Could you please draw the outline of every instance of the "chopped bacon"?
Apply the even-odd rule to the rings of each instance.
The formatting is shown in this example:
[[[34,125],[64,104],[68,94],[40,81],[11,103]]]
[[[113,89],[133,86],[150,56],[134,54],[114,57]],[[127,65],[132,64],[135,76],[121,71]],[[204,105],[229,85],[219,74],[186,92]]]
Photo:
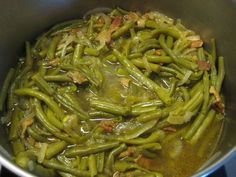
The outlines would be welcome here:
[[[161,50],[156,50],[155,53],[155,55],[161,56]]]
[[[205,61],[198,60],[197,63],[200,70],[205,71],[209,71],[211,67],[211,64]]]
[[[136,148],[134,147],[128,147],[126,151],[123,151],[122,154],[121,152],[119,156],[120,158],[134,156],[135,152],[136,152]]]
[[[218,112],[224,114],[225,106],[222,102],[216,102],[218,101],[214,102],[212,105],[212,108]]]
[[[139,18],[137,22],[137,26],[143,28],[144,28],[146,23],[146,19],[142,18]]]
[[[191,48],[197,48],[202,47],[203,43],[203,41],[201,40],[195,40],[197,41],[192,41],[191,46]]]
[[[122,18],[120,17],[115,17],[111,24],[109,29],[107,30],[101,31],[96,38],[96,40],[100,42],[101,44],[108,43],[111,41],[111,34],[118,29],[122,22]]]
[[[154,160],[148,158],[142,155],[143,156],[140,156],[137,160],[137,164],[141,167],[145,168],[146,169],[152,169],[154,162],[155,164]]]
[[[104,24],[105,22],[104,18],[100,17],[97,22],[97,24]]]
[[[112,22],[111,27],[110,25],[110,30],[108,30],[112,32],[111,33],[118,29],[120,26],[122,22],[122,17],[118,16],[117,18],[116,16]]]
[[[176,132],[177,131],[176,128],[172,127],[167,127],[163,128],[163,130],[171,132]]]
[[[111,32],[108,30],[103,30],[105,31],[101,31],[96,38],[96,40],[100,42],[101,44],[108,43],[111,41]]]
[[[75,83],[81,84],[88,81],[87,77],[83,74],[77,71],[69,71],[67,74],[67,76],[71,78]]]
[[[71,30],[72,33],[76,33],[81,31],[81,29],[79,28],[75,28]]]
[[[210,89],[210,93],[214,95],[216,100],[215,101],[212,105],[212,108],[216,110],[218,112],[224,114],[225,110],[225,106],[221,98],[221,97],[218,92],[217,92],[215,87],[213,86],[211,86]]]
[[[215,96],[216,101],[221,101],[221,98],[219,94],[214,86],[211,86],[209,92]]]
[[[125,17],[125,19],[136,22],[137,21],[138,21],[140,17],[136,14],[138,13],[132,12],[128,13]]]
[[[21,137],[24,138],[24,135],[26,131],[27,127],[28,127],[33,124],[34,120],[32,117],[28,117],[30,118],[26,118],[22,120],[21,125],[22,129],[21,133]]]
[[[122,86],[126,88],[128,88],[130,84],[131,80],[132,79],[125,78],[121,78],[121,80],[120,81]]]
[[[105,132],[110,133],[112,132],[115,125],[116,124],[112,121],[110,120],[104,120],[100,122],[99,126],[104,129]]]
[[[214,95],[216,100],[215,101],[212,105],[212,108],[216,110],[218,112],[224,114],[224,110],[225,106],[221,98],[221,97],[213,85],[212,87],[211,85],[210,90],[209,92]]]
[[[55,66],[55,67],[59,65],[60,63],[60,59],[58,58],[56,58],[52,60],[47,63],[47,64],[51,66]]]

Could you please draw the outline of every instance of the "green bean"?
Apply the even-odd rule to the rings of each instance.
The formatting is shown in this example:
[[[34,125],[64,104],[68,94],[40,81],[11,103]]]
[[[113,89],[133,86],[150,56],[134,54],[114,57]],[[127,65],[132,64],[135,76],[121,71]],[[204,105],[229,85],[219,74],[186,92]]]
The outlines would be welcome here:
[[[45,137],[40,135],[40,134],[30,127],[27,128],[27,133],[37,141],[43,142],[47,142],[48,141],[46,137],[45,139]]]
[[[12,142],[13,150],[14,155],[16,155],[21,152],[24,152],[25,151],[25,147],[23,143],[22,143],[20,139],[16,139],[16,140]]]
[[[198,49],[197,53],[198,59],[202,61],[206,61],[206,58],[204,53],[204,49],[202,47]]]
[[[136,138],[148,131],[150,130],[156,125],[157,121],[155,120],[147,122],[143,124],[141,125],[143,126],[139,126],[133,130],[128,133],[124,134],[125,135],[115,136],[109,136],[97,135],[97,137],[105,139],[118,141],[122,142],[126,142],[128,140]]]
[[[144,155],[148,155],[150,159],[151,158],[155,158],[156,156],[155,152],[160,150],[161,149],[161,145],[158,143],[145,143],[145,144],[137,146],[136,148],[138,152],[144,154]]]
[[[14,110],[12,115],[10,128],[9,133],[9,140],[13,140],[18,138],[18,134],[20,123],[20,119],[21,113],[20,109],[16,107],[15,110]]]
[[[211,45],[212,49],[211,53],[212,59],[212,63],[216,64],[215,63],[216,61],[216,54],[217,50],[216,47],[216,43],[215,39],[211,39]]]
[[[61,133],[59,129],[58,129],[53,125],[51,125],[47,119],[47,118],[44,112],[43,111],[40,103],[36,101],[35,103],[36,109],[36,116],[38,119],[44,126],[48,131],[60,139],[62,139],[68,142],[68,143],[72,143],[73,144],[77,143],[78,140],[76,140],[70,137],[66,134]]]
[[[61,130],[63,130],[64,127],[61,121],[57,119],[53,111],[48,108],[46,112],[47,117],[49,122],[57,128]]]
[[[225,74],[224,59],[221,55],[218,60],[218,73],[216,83],[216,89],[219,93],[220,92],[224,78]]]
[[[95,16],[92,15],[89,21],[89,25],[87,29],[87,36],[90,37],[93,35],[94,31],[94,26]]]
[[[194,85],[190,91],[190,96],[194,96],[197,92],[203,88],[204,86],[202,82],[203,81],[200,81],[198,82]]]
[[[134,39],[136,35],[135,29],[134,28],[130,28],[129,32],[130,32],[131,39],[134,40]]]
[[[84,119],[88,119],[88,116],[86,112],[82,109],[80,104],[76,98],[76,95],[71,93],[64,93],[65,100],[66,99],[67,99],[77,111],[81,114],[80,117]]]
[[[137,103],[137,104],[132,105],[132,108],[141,107],[145,107],[154,106],[159,107],[163,106],[163,102],[161,100],[157,99],[158,100],[151,100]]]
[[[104,169],[105,157],[105,152],[100,152],[102,153],[98,153],[97,156],[97,168],[99,173],[102,173]]]
[[[105,101],[101,100],[97,100],[94,99],[90,100],[90,106],[98,110],[117,115],[128,115],[130,112],[131,111],[129,107],[122,106],[120,105]]]
[[[88,168],[88,157],[83,157],[81,160],[81,162],[78,168],[81,170],[87,170]]]
[[[72,82],[72,81],[68,76],[64,74],[59,74],[61,75],[45,75],[44,78],[46,81],[53,82]]]
[[[42,164],[46,167],[49,168],[55,169],[60,171],[72,174],[79,177],[81,176],[82,177],[90,177],[90,172],[88,171],[84,171],[68,167],[67,167],[56,162],[51,161],[47,160],[44,160]]]
[[[176,79],[172,79],[171,81],[170,90],[170,94],[171,96],[174,95],[177,85],[177,80]]]
[[[79,146],[73,147],[65,151],[65,156],[68,157],[73,157],[77,155],[87,155],[96,153],[111,149],[118,146],[119,144],[119,142],[108,142],[101,144],[96,144],[92,145],[85,147],[87,146]]]
[[[85,47],[84,50],[84,54],[87,55],[95,56],[99,56],[99,52],[100,54],[99,50],[98,50],[94,48]]]
[[[203,94],[201,89],[198,93],[195,94],[197,95],[195,95],[183,106],[182,110],[184,111],[188,111],[192,112],[195,108],[196,109],[197,106],[202,103],[203,98]]]
[[[155,110],[157,111],[154,111],[142,114],[141,115],[137,117],[137,121],[142,122],[147,122],[153,120],[159,121],[159,119],[160,119],[167,116],[168,114],[167,112],[159,110]]]
[[[117,61],[116,57],[112,54],[108,55],[103,59],[113,63],[117,62]]]
[[[40,88],[42,88],[43,91],[50,95],[51,95],[55,92],[54,91],[46,81],[38,74],[37,74],[32,77],[32,78]]]
[[[125,40],[125,44],[123,46],[123,52],[122,53],[126,56],[128,56],[130,52],[132,41],[128,39],[129,40]]]
[[[23,88],[21,89],[15,90],[15,94],[19,95],[20,96],[29,96],[36,97],[38,99],[43,101],[56,113],[59,118],[63,118],[64,114],[61,109],[53,99],[45,94],[36,90],[35,90],[28,88]]]
[[[133,21],[129,21],[126,23],[121,27],[113,33],[112,34],[112,39],[116,39],[123,35],[124,34],[128,31],[130,31],[128,30],[134,26],[134,22]]]
[[[95,118],[110,118],[114,117],[114,115],[106,112],[100,111],[93,110],[95,111],[91,111],[88,113],[90,117]]]
[[[73,56],[73,61],[72,59],[73,63],[72,61],[73,65],[77,65],[77,64],[79,61],[84,51],[83,52],[84,48],[84,45],[81,45],[79,42],[76,46]]]
[[[55,127],[55,126],[50,123],[49,124],[48,118],[45,114],[42,109],[41,103],[39,101],[35,101],[36,116],[38,119],[45,127],[47,129],[51,132],[59,132],[59,129]]]
[[[148,39],[146,40],[141,43],[140,44],[137,49],[137,53],[142,53],[150,49],[159,48],[160,48],[159,41],[155,39]]]
[[[119,62],[125,67],[127,71],[143,84],[147,86],[150,89],[155,91],[156,93],[160,98],[164,102],[167,104],[170,104],[171,100],[171,99],[168,94],[168,91],[165,89],[161,87],[154,82],[150,79],[143,75],[143,73],[139,70],[126,58],[118,51],[115,48],[113,51],[114,55],[118,58]]]
[[[192,145],[193,143],[193,145],[197,143],[199,139],[203,136],[205,132],[212,122],[215,117],[216,113],[215,111],[211,109],[204,120],[199,128],[198,128],[196,132],[190,140],[189,140]]]
[[[128,55],[128,59],[133,59],[140,58],[144,55],[141,53],[133,53]]]
[[[177,39],[182,35],[180,34],[179,30],[175,29],[176,28],[166,26],[162,26],[158,25],[155,21],[149,20],[147,20],[145,25],[147,26],[145,27],[152,28],[156,28],[156,29],[152,31],[149,38],[151,38],[157,36],[157,35],[162,33],[172,36]]]
[[[165,134],[162,130],[157,130],[153,132],[149,137],[143,138],[138,138],[122,141],[128,144],[139,145],[143,144],[152,143],[156,142],[162,139],[164,139],[162,138],[166,135]]]
[[[8,90],[11,82],[13,78],[15,73],[15,69],[11,68],[8,72],[6,77],[3,83],[0,95],[0,112],[3,111],[5,101],[7,97]]]
[[[97,172],[97,167],[96,158],[94,154],[90,154],[88,159],[88,163],[90,174],[91,177],[93,177],[97,175],[98,171]]]
[[[144,68],[145,69],[146,68],[145,63],[142,59],[132,59],[131,62],[136,66],[140,68]],[[161,69],[160,70],[161,66],[160,65],[151,63],[147,63],[147,64],[151,69],[153,72],[159,73]]]
[[[29,151],[20,152],[16,155],[15,160],[16,164],[20,166],[20,167],[24,169],[28,169],[28,165],[29,161],[30,161],[32,160],[34,156],[33,152],[28,150]]]
[[[154,111],[158,108],[155,106],[151,106],[147,107],[135,107],[131,109],[131,115],[137,116],[138,115],[150,112]]]
[[[202,107],[202,113],[204,114],[208,111],[209,99],[210,98],[209,91],[210,87],[209,76],[207,72],[205,70],[203,78],[204,91],[203,89],[204,93],[204,99]]]
[[[165,37],[162,33],[159,38],[160,44],[161,46],[172,59],[173,59],[175,63],[185,67],[189,69],[194,71],[197,70],[198,66],[197,64],[189,61],[185,59],[181,59],[178,57],[177,56],[172,50],[168,48],[165,42]]]
[[[216,66],[215,65],[215,61],[214,61],[212,56],[210,55],[208,58],[209,61],[211,65],[210,76],[211,85],[214,86],[216,86],[217,74]]]
[[[50,44],[47,54],[47,58],[50,60],[54,59],[55,55],[56,48],[58,44],[61,39],[61,37],[60,36],[57,36],[53,37],[50,43]]]
[[[188,47],[191,43],[189,40],[185,39],[180,40],[179,38],[180,42],[178,43],[179,44],[174,46],[174,51],[173,49],[174,52],[179,54]]]
[[[183,95],[184,101],[189,101],[190,97],[190,94],[188,90],[186,90],[188,89],[184,87],[180,87],[180,91],[181,91]]]
[[[55,94],[54,96],[55,100],[59,103],[64,107],[78,116],[78,118],[82,119],[80,120],[84,120],[88,119],[88,117],[82,114],[81,113],[81,112],[76,109],[75,108],[71,102],[67,99],[59,94]]]
[[[26,44],[26,55],[25,62],[24,63],[25,67],[30,67],[31,68],[33,64],[33,62],[31,54],[31,46],[29,42],[26,42],[25,46]]]
[[[115,157],[118,155],[128,147],[124,144],[121,144],[120,146],[112,150],[109,154],[107,158],[106,165],[107,170],[109,170],[109,172],[114,172],[114,165]]]
[[[173,43],[174,39],[172,36],[167,36],[167,42],[166,40],[167,47],[171,49],[173,47]]]
[[[48,145],[45,155],[46,160],[47,159],[50,159],[54,156],[58,154],[64,150],[66,148],[67,144],[65,141],[59,141]]]
[[[120,172],[124,172],[128,170],[135,169],[139,169],[143,171],[148,172],[148,171],[140,167],[135,163],[128,162],[122,161],[116,161],[114,167],[115,170]]]

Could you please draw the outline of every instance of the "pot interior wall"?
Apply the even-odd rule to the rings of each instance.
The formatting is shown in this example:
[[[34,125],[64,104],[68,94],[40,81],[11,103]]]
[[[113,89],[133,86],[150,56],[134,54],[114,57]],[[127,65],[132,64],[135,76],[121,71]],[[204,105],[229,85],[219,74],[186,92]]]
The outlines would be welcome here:
[[[224,92],[226,100],[226,113],[225,128],[217,151],[211,164],[220,159],[223,160],[232,153],[228,153],[236,150],[236,139],[234,136],[236,133],[236,120],[234,116],[236,115],[236,85],[234,76],[236,75],[236,41],[235,43],[236,35],[235,31],[236,27],[236,2],[232,0],[210,0],[206,1],[202,0],[192,0],[194,1],[184,0],[177,1],[169,0],[138,0],[93,0],[89,1],[75,0],[20,0],[12,0],[10,1],[0,1],[0,84],[2,83],[8,69],[16,64],[19,56],[23,55],[24,42],[28,40],[30,41],[53,25],[59,22],[80,17],[89,10],[99,7],[111,7],[119,6],[127,9],[144,11],[153,10],[157,10],[166,14],[174,18],[180,18],[187,27],[194,30],[203,36],[206,41],[213,37],[217,39],[218,45],[219,53],[225,57],[226,61],[226,78],[224,84]],[[2,155],[5,148],[8,152],[9,148],[4,133],[0,133],[0,144],[4,147],[0,149]]]

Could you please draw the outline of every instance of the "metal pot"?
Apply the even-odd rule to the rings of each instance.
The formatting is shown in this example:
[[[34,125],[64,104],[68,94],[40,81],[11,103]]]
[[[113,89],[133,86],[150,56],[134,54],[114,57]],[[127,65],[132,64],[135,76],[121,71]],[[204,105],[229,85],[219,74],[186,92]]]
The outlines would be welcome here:
[[[120,0],[51,0],[11,0],[7,1],[1,0],[0,4],[0,84],[1,84],[9,68],[15,65],[18,59],[22,54],[24,41],[33,39],[53,25],[59,22],[80,17],[89,10],[99,7],[110,7],[120,6],[126,9],[144,11],[153,10],[157,10],[174,18],[180,18],[185,25],[199,33],[207,41],[213,37],[217,39],[219,45],[218,50],[221,55],[225,56],[226,60],[226,78],[224,84],[224,90],[226,101],[226,118],[223,132],[220,143],[214,154],[202,168],[193,176],[197,177],[209,174],[225,163],[231,157],[236,153],[236,122],[235,116],[236,114],[236,82],[234,77],[236,74],[236,45],[235,39],[236,39],[236,0],[191,0],[193,1],[185,0],[174,1],[172,0],[128,0],[124,1]],[[4,128],[0,126],[0,163],[7,168],[20,176],[29,177],[35,176],[16,166],[12,160],[10,148]]]

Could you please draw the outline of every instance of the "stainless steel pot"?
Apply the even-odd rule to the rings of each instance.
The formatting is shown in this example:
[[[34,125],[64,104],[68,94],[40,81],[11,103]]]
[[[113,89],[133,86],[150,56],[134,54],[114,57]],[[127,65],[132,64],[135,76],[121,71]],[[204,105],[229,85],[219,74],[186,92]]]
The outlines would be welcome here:
[[[80,17],[89,10],[99,7],[111,7],[120,6],[127,9],[144,11],[156,9],[174,18],[180,18],[185,25],[201,34],[206,41],[213,37],[217,38],[219,53],[226,57],[226,78],[224,84],[224,91],[226,99],[226,117],[224,130],[219,145],[211,159],[193,176],[196,177],[207,175],[225,163],[231,157],[236,153],[236,98],[235,100],[236,92],[236,63],[236,2],[235,0],[181,0],[176,1],[170,0],[86,0],[19,0],[0,0],[0,84],[2,83],[7,71],[10,67],[15,65],[23,49],[24,41],[33,39],[53,25],[62,21],[75,18]],[[0,163],[7,168],[20,176],[29,177],[35,176],[16,166],[12,160],[10,147],[4,128],[0,126]]]

